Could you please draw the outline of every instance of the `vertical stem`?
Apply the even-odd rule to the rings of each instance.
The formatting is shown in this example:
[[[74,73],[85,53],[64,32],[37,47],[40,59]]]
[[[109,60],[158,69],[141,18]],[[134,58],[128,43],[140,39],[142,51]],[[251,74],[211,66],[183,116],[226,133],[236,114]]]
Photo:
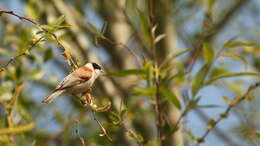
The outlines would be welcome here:
[[[153,81],[156,88],[155,99],[156,97],[155,105],[156,123],[157,130],[157,134],[158,146],[161,146],[162,144],[162,127],[163,123],[161,114],[160,99],[160,92],[159,94],[160,88],[160,81],[158,63],[158,59],[156,45],[154,41],[155,39],[155,34],[153,34],[152,30],[155,25],[154,7],[154,0],[147,0],[146,3],[147,1],[149,16],[149,23],[150,21],[149,29],[150,35],[152,38],[150,44],[151,49],[152,53],[153,61],[154,61],[153,66],[155,70],[154,74],[154,78]]]

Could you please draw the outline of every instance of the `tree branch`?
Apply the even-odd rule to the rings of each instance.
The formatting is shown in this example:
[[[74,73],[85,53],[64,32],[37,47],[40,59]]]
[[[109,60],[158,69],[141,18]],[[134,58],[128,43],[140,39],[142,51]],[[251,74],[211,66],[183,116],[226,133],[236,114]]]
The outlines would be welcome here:
[[[66,50],[66,49],[63,45],[58,39],[57,35],[55,33],[51,32],[44,28],[42,28],[40,24],[33,20],[29,18],[19,15],[12,11],[0,10],[0,15],[4,13],[7,14],[12,15],[19,18],[21,20],[25,20],[31,23],[36,26],[42,30],[46,33],[51,35],[56,42],[57,44],[62,50],[64,53]],[[64,55],[67,60],[69,61],[69,66],[70,64],[73,69],[79,68],[78,67],[78,65],[74,58],[70,56],[67,56],[66,54]]]
[[[253,85],[249,86],[248,90],[246,92],[243,96],[239,97],[236,98],[231,101],[231,103],[229,103],[229,105],[223,113],[219,115],[219,117],[215,120],[211,120],[208,125],[208,127],[204,134],[199,138],[198,137],[196,146],[198,146],[205,141],[205,139],[208,135],[216,126],[221,121],[226,118],[229,114],[232,108],[233,108],[240,103],[245,100],[250,93],[258,87],[260,86],[260,82],[258,82]]]

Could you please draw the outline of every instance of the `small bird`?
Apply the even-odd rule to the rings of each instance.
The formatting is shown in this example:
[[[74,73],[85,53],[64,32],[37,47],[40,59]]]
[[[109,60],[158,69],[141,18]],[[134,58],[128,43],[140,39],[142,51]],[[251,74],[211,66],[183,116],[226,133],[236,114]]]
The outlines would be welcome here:
[[[100,74],[104,72],[101,67],[101,66],[96,63],[88,63],[80,67],[71,73],[67,76],[59,83],[55,89],[52,94],[51,94],[42,101],[42,103],[48,104],[50,103],[61,94],[64,93],[70,93],[74,95],[75,95],[86,92],[91,89],[92,86],[94,82]]]

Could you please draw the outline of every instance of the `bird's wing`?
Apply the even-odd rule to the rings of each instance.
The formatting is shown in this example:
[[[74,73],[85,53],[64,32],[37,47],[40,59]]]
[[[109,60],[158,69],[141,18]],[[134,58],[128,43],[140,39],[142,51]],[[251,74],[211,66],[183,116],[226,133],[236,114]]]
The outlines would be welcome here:
[[[77,85],[87,81],[91,78],[92,74],[92,72],[86,70],[85,68],[81,67],[79,68],[64,78],[58,85],[55,89],[55,91],[70,88]]]

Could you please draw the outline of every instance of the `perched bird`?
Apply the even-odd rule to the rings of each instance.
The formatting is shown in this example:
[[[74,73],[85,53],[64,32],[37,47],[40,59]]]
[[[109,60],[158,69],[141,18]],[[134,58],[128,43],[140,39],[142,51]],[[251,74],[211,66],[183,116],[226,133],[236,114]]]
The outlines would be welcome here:
[[[94,82],[97,78],[103,71],[100,65],[99,65],[95,63],[88,63],[81,67],[80,67],[71,73],[67,76],[59,83],[55,89],[52,94],[51,94],[42,101],[42,103],[50,104],[48,103],[50,103],[61,94],[64,93],[70,93],[75,95],[86,92],[90,89]]]

